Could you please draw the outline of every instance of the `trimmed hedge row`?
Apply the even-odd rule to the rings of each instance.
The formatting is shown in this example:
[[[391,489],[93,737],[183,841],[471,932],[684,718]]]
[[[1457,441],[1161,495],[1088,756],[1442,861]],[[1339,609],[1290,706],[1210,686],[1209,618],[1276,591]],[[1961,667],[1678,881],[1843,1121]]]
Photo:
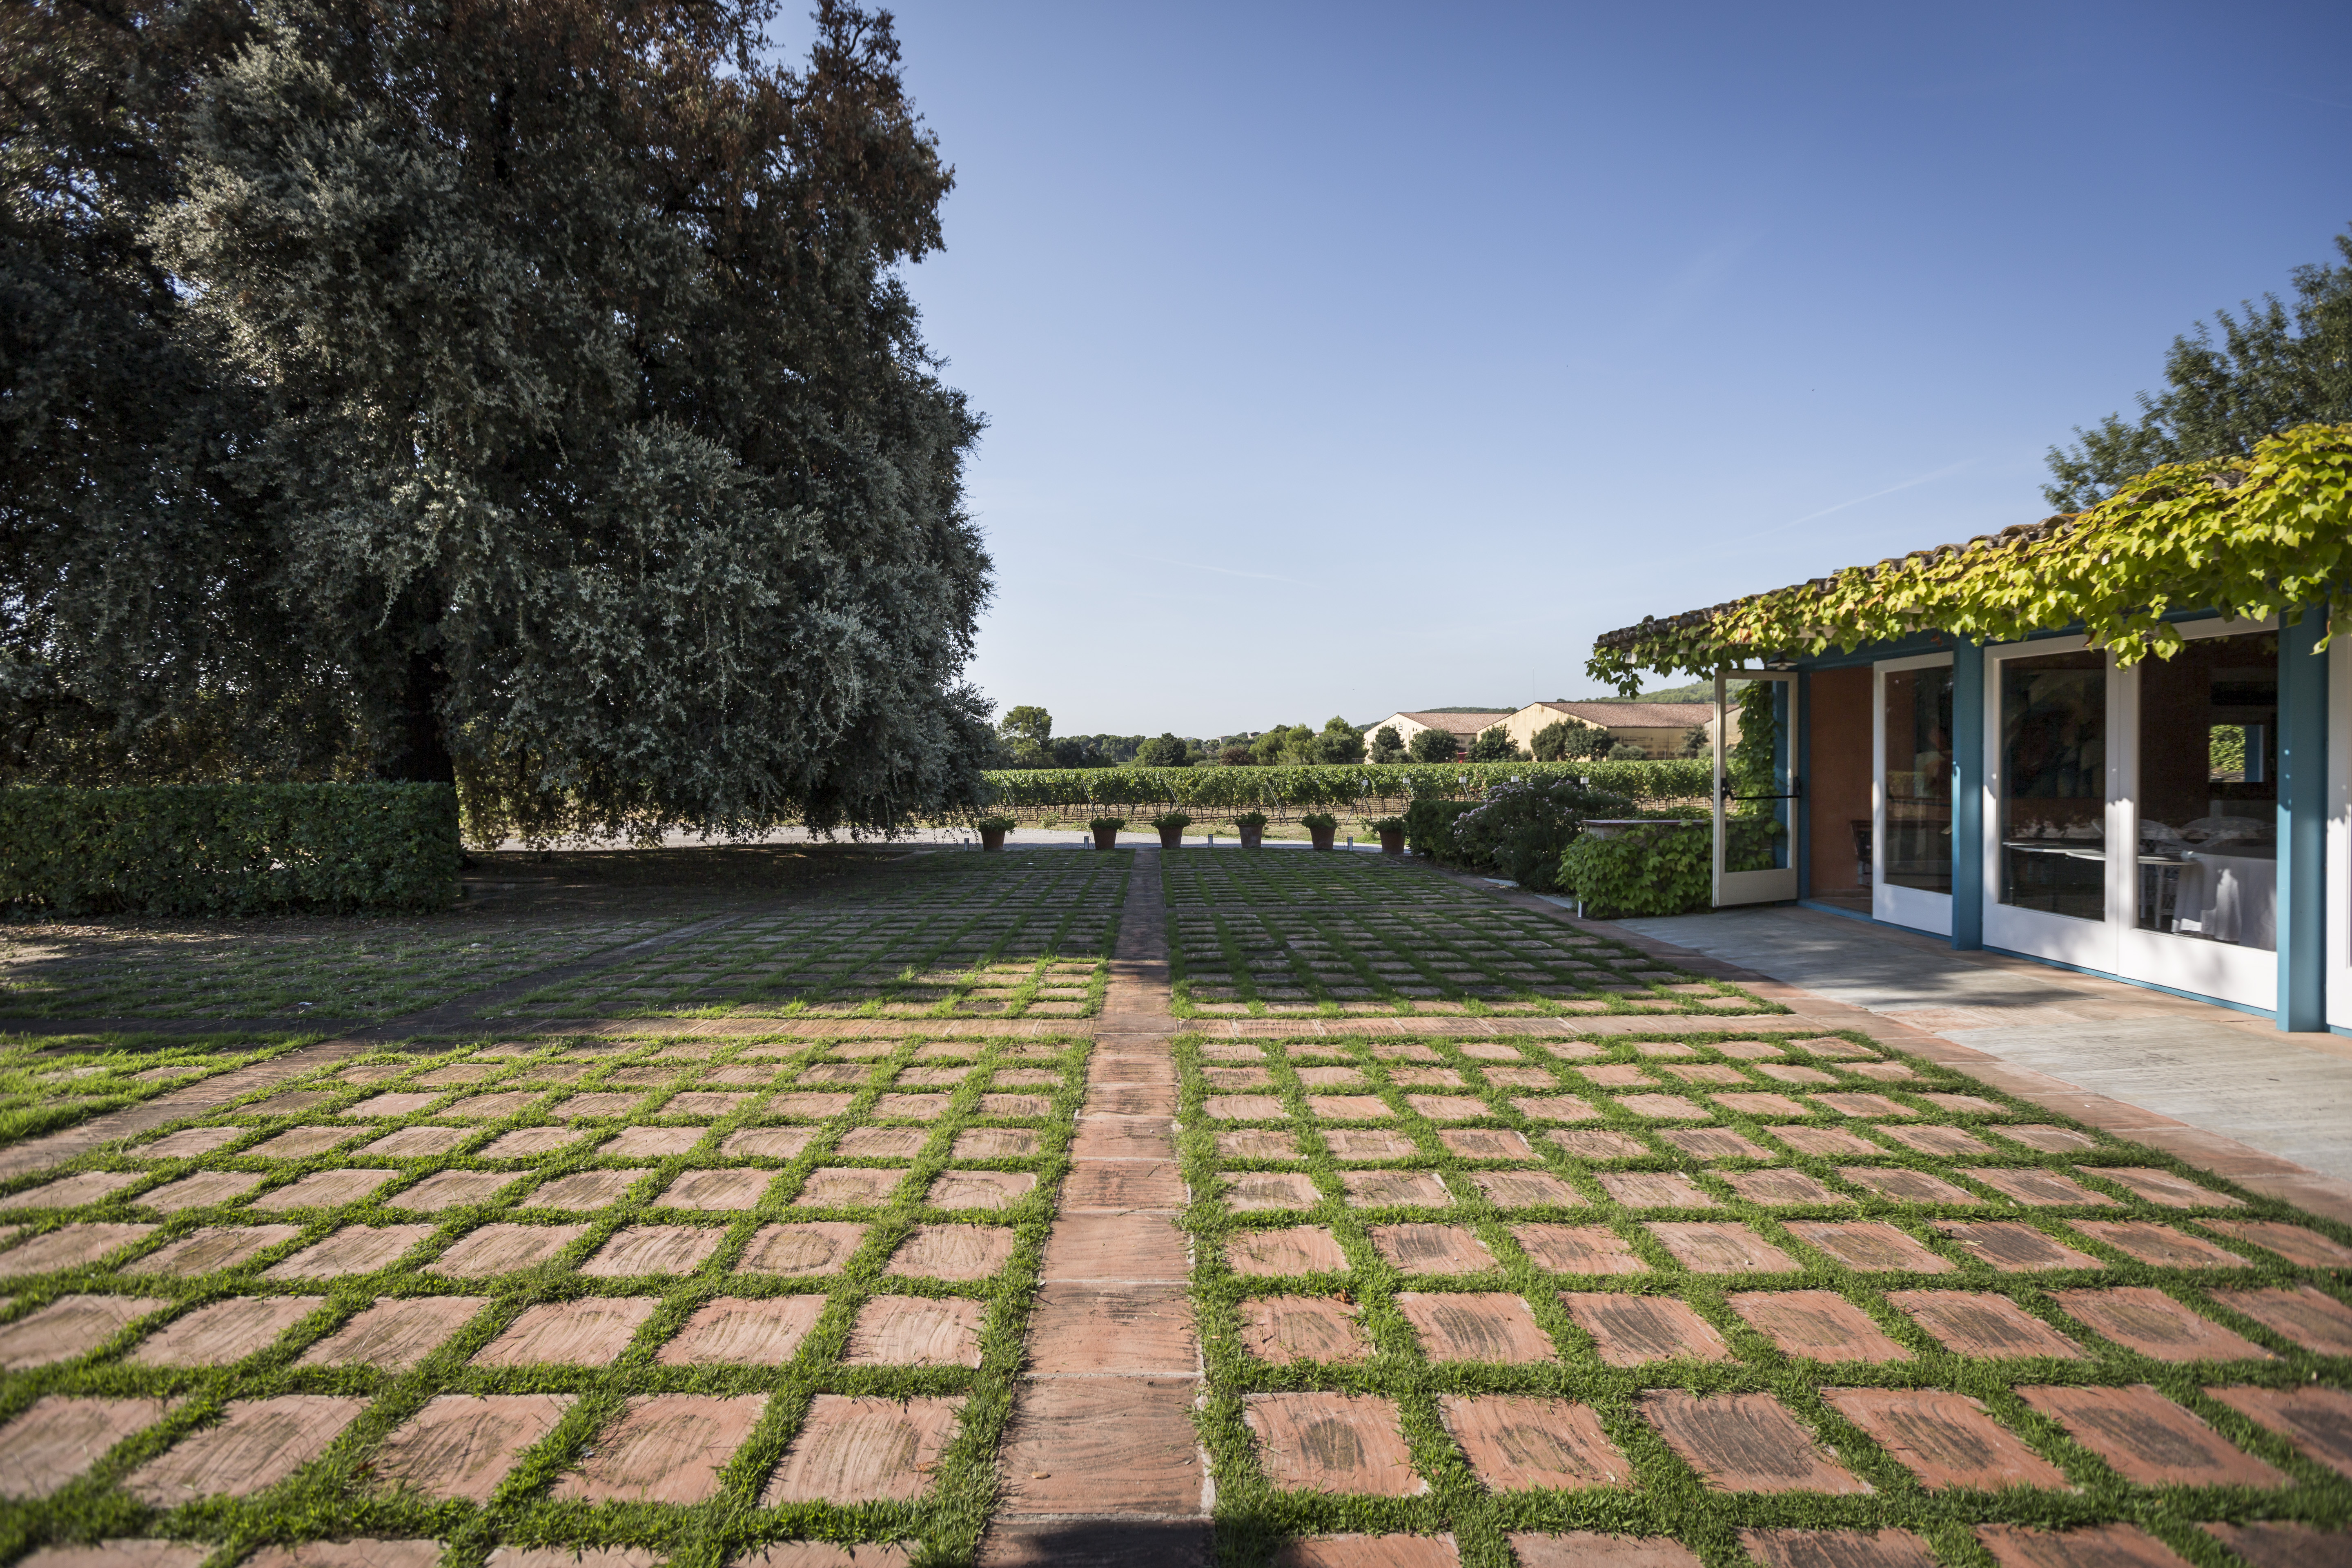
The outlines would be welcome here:
[[[278,784],[86,789],[44,786],[0,788],[0,906],[55,913],[242,914],[289,911],[428,910],[446,908],[457,896],[461,851],[457,792],[446,784]]]
[[[990,809],[1120,806],[1217,811],[1261,810],[1275,815],[1346,807],[1378,815],[1400,815],[1415,799],[1481,799],[1488,784],[1580,776],[1593,788],[1642,803],[1706,799],[1710,764],[1706,758],[1618,762],[1362,764],[1286,767],[1226,766],[1176,768],[1039,769],[985,773]]]

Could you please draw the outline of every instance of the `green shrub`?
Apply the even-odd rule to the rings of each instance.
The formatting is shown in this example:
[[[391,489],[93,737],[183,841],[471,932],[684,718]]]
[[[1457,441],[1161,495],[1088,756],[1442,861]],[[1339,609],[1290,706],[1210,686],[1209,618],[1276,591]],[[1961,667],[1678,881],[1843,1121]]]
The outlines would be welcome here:
[[[1587,915],[1602,919],[1678,914],[1712,904],[1712,840],[1710,832],[1696,826],[1636,829],[1608,839],[1582,835],[1566,847],[1559,858],[1556,879],[1561,890],[1583,901]]]
[[[1472,739],[1467,754],[1467,760],[1474,763],[1494,763],[1528,760],[1499,724],[1480,732]]]
[[[0,907],[68,915],[133,911],[151,915],[432,910],[447,907],[457,896],[461,858],[457,793],[446,784],[280,784],[83,789],[31,785],[0,790]]]
[[[1172,811],[1160,814],[1150,819],[1150,826],[1158,830],[1176,829],[1180,830],[1190,826],[1193,819],[1190,815],[1181,811]]]
[[[1607,757],[1614,743],[1606,730],[1562,719],[1537,730],[1529,740],[1533,759],[1551,762]]]
[[[1395,726],[1381,726],[1371,739],[1368,761],[1376,763],[1386,764],[1402,763],[1407,760],[1408,752]]]
[[[1415,854],[1427,856],[1445,863],[1456,860],[1452,826],[1457,818],[1475,808],[1475,803],[1431,797],[1415,800],[1404,813],[1409,848]]]
[[[987,808],[1032,814],[1060,810],[1069,815],[1107,807],[1147,813],[1173,807],[1218,817],[1244,809],[1280,813],[1309,809],[1387,815],[1424,795],[1477,798],[1487,785],[1515,776],[1581,776],[1594,785],[1648,804],[1705,800],[1710,789],[1707,760],[1615,762],[1334,765],[1150,769],[1139,767],[1015,770],[986,773]]]
[[[1232,819],[1238,830],[1248,832],[1262,832],[1269,819],[1267,814],[1260,811],[1248,811],[1235,815]]]
[[[1368,825],[1374,832],[1381,834],[1406,831],[1407,826],[1404,816],[1391,816],[1374,819]]]
[[[1414,733],[1407,749],[1413,761],[1425,763],[1452,762],[1461,755],[1461,746],[1457,737],[1449,731],[1436,729],[1425,729]]]
[[[1123,829],[1126,825],[1125,817],[1110,816],[1099,816],[1089,819],[1089,828],[1097,831],[1108,830],[1114,832]]]
[[[989,816],[978,818],[975,826],[982,831],[1010,831],[1018,826],[1017,818],[1003,816]]]
[[[1454,854],[1462,865],[1507,877],[1532,889],[1544,892],[1555,887],[1560,855],[1580,832],[1586,817],[1627,816],[1633,803],[1618,794],[1589,788],[1573,777],[1553,777],[1502,783],[1489,787],[1486,800],[1454,819],[1450,827]]]
[[[1311,830],[1336,831],[1339,819],[1331,814],[1318,812],[1304,815],[1301,819],[1302,825]]]

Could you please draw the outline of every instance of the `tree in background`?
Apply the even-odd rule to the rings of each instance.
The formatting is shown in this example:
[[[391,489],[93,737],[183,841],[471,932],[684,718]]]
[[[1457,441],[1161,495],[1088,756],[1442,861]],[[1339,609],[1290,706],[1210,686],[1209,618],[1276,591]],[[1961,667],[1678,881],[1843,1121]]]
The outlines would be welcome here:
[[[1539,729],[1530,737],[1530,748],[1535,761],[1559,761],[1606,757],[1614,744],[1605,730],[1560,719]]]
[[[1314,760],[1326,764],[1360,763],[1364,752],[1364,731],[1349,724],[1342,716],[1335,715],[1327,721],[1321,731],[1316,736],[1313,750]]]
[[[1248,745],[1237,743],[1224,745],[1218,753],[1217,760],[1221,765],[1253,765],[1255,760]]]
[[[2049,504],[2063,511],[2081,511],[2107,497],[2122,480],[2170,462],[2251,453],[2258,439],[2304,424],[2352,422],[2352,230],[2334,239],[2346,266],[2301,266],[2292,274],[2297,299],[2292,309],[2267,293],[2259,306],[2248,301],[2242,317],[2217,311],[2212,329],[2200,322],[2192,337],[2176,336],[2166,360],[2167,391],[2139,395],[2140,417],[2134,423],[2110,414],[2092,431],[2076,427],[2077,446],[2049,450],[2046,462],[2056,481],[2042,489]]]
[[[990,564],[962,507],[962,461],[981,422],[939,377],[897,268],[936,248],[950,174],[906,100],[887,17],[824,0],[804,71],[763,64],[765,0],[551,0],[469,7],[373,0],[192,1],[176,8],[11,6],[0,66],[11,109],[0,311],[0,688],[15,777],[362,774],[461,782],[475,833],[647,833],[676,825],[748,832],[782,821],[877,826],[975,799],[991,742],[984,701],[963,680]]]
[[[1381,727],[1372,735],[1369,755],[1369,761],[1378,763],[1397,763],[1405,761],[1408,755],[1406,748],[1395,727],[1391,725]]]
[[[1007,710],[998,723],[998,734],[1009,747],[1021,751],[1046,752],[1053,742],[1053,720],[1049,711],[1041,706],[1019,705]]]
[[[1473,739],[1467,751],[1467,760],[1475,763],[1493,763],[1528,760],[1500,725],[1479,731]]]
[[[1160,736],[1146,741],[1135,755],[1136,765],[1147,767],[1181,768],[1192,766],[1196,757],[1185,742],[1176,737],[1171,732],[1163,732]]]
[[[1432,728],[1417,731],[1412,738],[1408,750],[1413,762],[1427,763],[1452,763],[1460,756],[1461,747],[1458,739],[1450,731]]]

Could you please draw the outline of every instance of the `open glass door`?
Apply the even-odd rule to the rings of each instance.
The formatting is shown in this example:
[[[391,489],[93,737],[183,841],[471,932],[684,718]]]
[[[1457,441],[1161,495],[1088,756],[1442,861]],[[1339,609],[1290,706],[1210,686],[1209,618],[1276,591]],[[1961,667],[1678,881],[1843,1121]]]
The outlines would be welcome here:
[[[1717,907],[1796,900],[1799,891],[1793,839],[1800,782],[1796,771],[1797,689],[1795,672],[1770,670],[1718,670],[1715,684],[1713,837],[1713,896]],[[1735,700],[1727,701],[1730,681],[1742,682]]]
[[[1874,805],[1872,913],[1880,921],[1945,936],[1952,930],[1954,680],[1950,654],[1939,654],[1882,661],[1876,665],[1875,738],[1877,757]]]

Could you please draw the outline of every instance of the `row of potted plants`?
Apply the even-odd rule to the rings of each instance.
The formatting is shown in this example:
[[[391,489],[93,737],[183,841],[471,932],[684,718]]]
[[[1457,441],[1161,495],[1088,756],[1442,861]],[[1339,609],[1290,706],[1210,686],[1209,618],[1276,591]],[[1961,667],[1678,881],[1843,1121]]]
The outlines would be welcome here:
[[[1150,818],[1150,826],[1158,831],[1163,849],[1180,848],[1184,831],[1195,819],[1188,814],[1173,810]],[[1311,813],[1299,819],[1309,831],[1313,849],[1328,852],[1334,849],[1339,820],[1329,813]],[[1368,825],[1379,834],[1384,854],[1402,856],[1405,847],[1405,821],[1401,816],[1378,818]],[[1259,849],[1268,817],[1264,812],[1249,811],[1231,817],[1244,849]],[[1015,817],[992,816],[977,820],[984,851],[1002,851],[1008,832],[1018,825]],[[1129,825],[1124,817],[1093,817],[1088,824],[1097,850],[1115,848],[1118,834]]]

